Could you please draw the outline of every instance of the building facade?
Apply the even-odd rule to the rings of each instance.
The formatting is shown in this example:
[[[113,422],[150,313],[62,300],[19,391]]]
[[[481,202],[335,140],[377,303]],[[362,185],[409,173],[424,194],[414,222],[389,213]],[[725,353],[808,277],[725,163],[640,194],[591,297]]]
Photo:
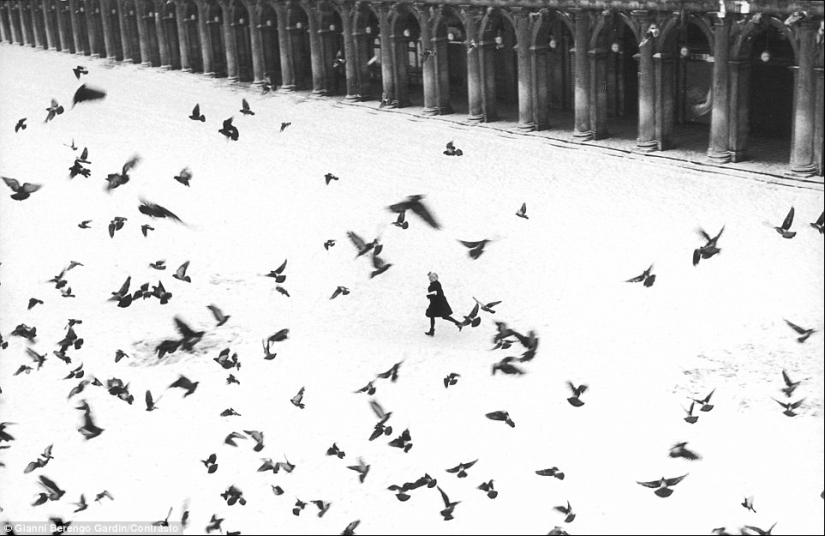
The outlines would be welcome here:
[[[316,0],[15,0],[0,2],[0,37],[5,42],[168,69],[179,69],[251,84],[269,83],[280,91],[309,90],[318,95],[343,95],[348,100],[361,101],[382,98],[391,107],[420,106],[427,115],[462,113],[472,121],[495,122],[506,112],[522,131],[553,129],[569,130],[581,142],[611,137],[612,125],[633,123],[637,148],[646,151],[668,151],[687,133],[707,135],[707,156],[718,164],[758,158],[757,139],[787,148],[788,173],[804,177],[823,175],[823,1],[752,0],[442,0],[438,1]]]

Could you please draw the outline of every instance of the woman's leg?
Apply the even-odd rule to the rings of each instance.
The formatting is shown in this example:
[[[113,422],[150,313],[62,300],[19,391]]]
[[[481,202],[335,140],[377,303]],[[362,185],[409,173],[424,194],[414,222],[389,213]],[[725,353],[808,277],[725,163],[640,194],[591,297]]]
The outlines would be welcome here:
[[[430,317],[430,330],[427,332],[425,332],[426,335],[433,336],[434,334],[435,317]]]

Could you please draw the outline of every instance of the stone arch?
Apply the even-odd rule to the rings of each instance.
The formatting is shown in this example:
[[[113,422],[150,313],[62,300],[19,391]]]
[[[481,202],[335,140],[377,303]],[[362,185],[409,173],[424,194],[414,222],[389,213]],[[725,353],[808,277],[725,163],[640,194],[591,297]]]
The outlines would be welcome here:
[[[656,52],[661,52],[670,50],[676,45],[674,44],[679,38],[679,32],[681,28],[689,24],[693,24],[700,29],[709,44],[710,50],[714,50],[714,35],[710,23],[704,18],[692,13],[685,13],[683,14],[675,14],[669,17],[664,24],[662,24],[660,36],[656,42]]]
[[[468,50],[469,34],[465,19],[460,11],[453,7],[445,5],[435,12],[431,25],[431,34],[432,48],[435,52],[436,74],[436,102],[435,109],[429,110],[425,109],[425,113],[449,114],[454,111],[464,114],[469,113],[469,87]]]
[[[530,36],[530,47],[533,54],[534,71],[532,92],[534,96],[534,122],[539,130],[549,128],[550,122],[551,110],[574,109],[574,73],[575,63],[572,50],[574,49],[574,23],[566,13],[553,9],[542,9],[532,26]]]
[[[205,22],[206,26],[210,49],[212,53],[212,74],[216,77],[227,77],[226,47],[223,29],[224,19],[224,12],[222,7],[217,3],[210,3],[207,7],[207,18]]]
[[[774,27],[780,34],[784,35],[786,40],[791,44],[794,54],[794,64],[798,65],[799,52],[796,37],[793,30],[776,17],[772,16],[762,15],[756,23],[753,17],[748,22],[736,38],[731,48],[730,60],[745,60],[750,56],[753,43],[755,38],[767,30],[768,25]]]
[[[499,103],[518,106],[518,84],[517,59],[514,47],[516,46],[515,22],[510,14],[501,8],[491,7],[486,10],[479,26],[480,70],[482,85],[482,105],[485,122],[499,120]]]
[[[227,51],[234,56],[235,66],[235,71],[233,73],[232,58],[229,58],[228,73],[230,78],[236,78],[243,82],[250,82],[254,80],[251,38],[250,10],[245,2],[241,0],[232,0],[229,6],[229,21],[230,29],[229,36],[233,41],[234,47],[227,43]]]
[[[383,89],[382,84],[381,55],[381,43],[380,36],[381,32],[380,17],[371,4],[365,2],[361,2],[356,5],[353,15],[352,23],[356,57],[355,61],[359,100],[370,100],[373,94],[381,94]]]
[[[320,38],[321,58],[324,75],[324,94],[329,95],[346,92],[346,70],[345,66],[348,59],[346,55],[345,38],[343,31],[343,18],[339,6],[332,2],[325,0],[318,4],[318,33]]]
[[[141,54],[144,65],[149,65],[155,67],[161,66],[160,46],[159,41],[155,14],[156,8],[152,0],[136,0],[139,2],[138,9],[138,13],[143,25],[144,33],[142,39],[144,47]]]
[[[131,56],[130,60],[135,63],[142,63],[143,59],[140,43],[139,20],[140,14],[134,0],[123,0],[122,5],[122,15],[124,23],[124,32],[123,39],[128,45]]]
[[[405,107],[411,104],[410,96],[411,90],[423,90],[424,76],[424,62],[433,60],[432,43],[422,43],[422,34],[426,31],[427,21],[422,22],[422,16],[418,9],[407,4],[398,4],[390,13],[389,21],[390,35],[392,46],[392,72],[394,81],[395,97],[398,107]]]
[[[179,36],[181,49],[185,49],[188,61],[188,69],[193,72],[203,72],[203,55],[199,27],[200,18],[198,7],[194,0],[179,0],[180,26],[182,30]]]
[[[262,53],[264,77],[273,88],[282,85],[281,62],[281,57],[278,19],[279,15],[276,9],[268,2],[262,2],[257,9],[257,17],[258,25],[257,29],[260,37],[259,41]]]
[[[293,0],[287,4],[286,17],[286,30],[289,55],[292,64],[295,89],[309,89],[313,87],[312,72],[312,61],[311,54],[309,13],[300,2]]]
[[[180,45],[178,29],[178,8],[177,3],[173,1],[169,2],[165,2],[159,6],[160,12],[160,27],[158,29],[162,34],[166,49],[166,64],[173,69],[181,69],[181,60]]]

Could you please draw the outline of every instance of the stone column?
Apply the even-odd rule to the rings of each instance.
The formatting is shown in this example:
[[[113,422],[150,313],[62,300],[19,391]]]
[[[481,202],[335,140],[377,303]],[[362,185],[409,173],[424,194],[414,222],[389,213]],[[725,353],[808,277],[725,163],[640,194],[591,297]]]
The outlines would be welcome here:
[[[168,39],[167,28],[168,19],[162,15],[161,9],[155,9],[155,26],[158,40],[161,69],[166,70],[171,70],[171,56],[169,48],[170,44]]]
[[[33,36],[31,35],[28,27],[25,22],[26,20],[26,14],[31,19],[30,7],[25,4],[22,0],[17,0],[18,13],[22,32],[24,45],[35,47],[35,42]]]
[[[590,126],[592,134],[591,139],[598,140],[609,137],[607,126],[608,98],[609,93],[608,88],[608,51],[602,47],[596,49],[588,50],[587,54],[590,60]]]
[[[119,29],[121,36],[121,43],[123,54],[123,59],[124,63],[134,63],[134,51],[132,50],[132,46],[129,27],[127,22],[128,12],[123,6],[118,6],[118,17]]]
[[[350,102],[354,102],[359,100],[359,93],[358,52],[355,41],[353,22],[354,10],[347,6],[343,6],[341,14],[345,61],[344,65],[346,80],[346,94],[345,101]]]
[[[84,43],[81,38],[80,25],[81,24],[77,6],[75,0],[69,0],[70,15],[72,30],[72,34],[71,38],[73,39],[75,52],[77,54],[84,54],[89,43]]]
[[[100,58],[98,51],[100,42],[104,36],[98,35],[97,26],[94,22],[94,13],[92,10],[90,5],[87,5],[85,9],[85,18],[87,30],[89,51],[92,58]]]
[[[209,7],[199,1],[198,6],[198,21],[197,21],[201,47],[203,64],[203,71],[204,75],[213,77],[216,76],[213,55],[213,51],[211,39],[211,32],[209,31],[208,8]]]
[[[728,108],[730,129],[728,145],[731,161],[738,162],[747,159],[747,149],[749,125],[749,103],[751,62],[749,58],[742,60],[732,60],[728,62],[730,93],[729,91],[730,104]]]
[[[368,62],[372,57],[373,51],[373,38],[372,34],[362,33],[358,33],[354,35],[357,40],[357,53],[358,85],[358,90],[359,100],[364,101],[370,100],[371,96],[371,77]]]
[[[645,45],[639,47],[639,76],[638,129],[637,146],[641,151],[650,152],[656,150],[658,143],[656,139],[656,103],[655,70],[653,58],[653,51],[655,38],[650,38]],[[637,11],[632,14],[638,23],[643,35],[647,33],[650,21],[648,11]]]
[[[103,38],[106,51],[107,59],[114,61],[116,60],[116,50],[113,31],[115,31],[111,26],[111,11],[116,4],[114,0],[101,0],[101,11],[100,15],[103,31]]]
[[[45,36],[41,34],[40,30],[43,19],[42,18],[42,6],[40,0],[31,0],[31,14],[35,45],[39,48],[47,49],[48,47],[45,40]],[[40,20],[41,24],[38,24],[38,19]]]
[[[499,119],[496,108],[496,102],[497,96],[496,92],[495,67],[494,55],[496,43],[493,40],[488,42],[484,41],[479,44],[480,64],[481,68],[480,73],[482,93],[482,100],[483,122],[493,122]]]
[[[265,84],[265,63],[263,49],[263,39],[261,33],[261,21],[259,17],[257,9],[250,9],[249,14],[250,19],[249,24],[252,67],[253,71],[253,80],[252,84],[256,86],[261,86]]]
[[[545,130],[550,128],[549,117],[549,87],[548,78],[549,46],[545,44],[538,46],[531,46],[530,50],[533,90],[532,89],[534,122],[537,130]]]
[[[818,175],[823,176],[823,139],[823,109],[825,106],[825,95],[823,91],[823,67],[819,66],[815,68],[816,88],[816,93],[814,101],[816,103],[814,137],[813,143],[814,155],[814,161],[818,168]],[[820,47],[820,56],[823,52]]]
[[[425,107],[424,114],[429,115],[437,114],[444,115],[454,113],[451,104],[449,65],[449,39],[445,37],[437,37],[430,39],[433,54],[424,60],[423,73]]]
[[[148,67],[151,67],[151,47],[148,34],[149,29],[148,29],[146,24],[145,15],[141,14],[141,6],[136,5],[136,17],[135,17],[138,29],[141,59],[141,65]]]
[[[672,145],[672,138],[676,108],[675,97],[675,57],[669,53],[659,53],[654,55],[654,62],[656,82],[656,92],[655,115],[656,121],[655,138],[658,142],[658,150],[662,151],[670,149]]]
[[[0,4],[0,40],[4,42],[10,42],[10,30],[11,29],[7,28],[5,13],[6,13],[6,9],[4,5]]]
[[[814,161],[813,141],[814,137],[816,105],[814,101],[816,93],[815,78],[816,44],[815,40],[818,26],[814,26],[813,20],[808,16],[800,22],[796,32],[799,45],[799,66],[796,72],[795,81],[795,103],[790,168],[792,173],[804,176],[812,176],[817,172],[817,167]]]
[[[588,52],[590,33],[590,18],[588,12],[581,9],[573,10],[575,24],[574,31],[575,63],[575,117],[574,138],[578,141],[587,141],[592,139],[593,135],[590,120],[590,70]]]
[[[182,72],[192,72],[191,61],[189,55],[189,32],[187,26],[190,22],[184,19],[184,13],[182,4],[179,1],[176,5],[176,21],[178,36],[178,44],[180,52],[181,68]]]
[[[393,43],[394,59],[394,84],[396,95],[397,107],[405,107],[410,105],[409,94],[408,56],[407,51],[410,39],[402,34],[396,36],[392,39]]]
[[[478,7],[462,9],[466,33],[467,53],[468,117],[469,121],[478,122],[483,121],[484,117],[483,104],[483,87],[481,75],[481,64],[482,58],[478,33]]]
[[[64,6],[61,4],[57,4],[58,16],[58,32],[61,45],[61,52],[70,53],[71,49],[72,37],[66,23],[66,18],[68,14],[70,19],[70,6]]]
[[[533,70],[530,42],[531,41],[530,24],[527,12],[519,9],[515,14],[515,28],[517,69],[518,105],[519,110],[518,127],[520,131],[527,132],[536,130],[536,123],[534,115]]]
[[[278,17],[277,21],[278,25],[279,50],[281,62],[282,80],[282,85],[279,91],[284,92],[291,92],[295,90],[295,83],[294,70],[292,60],[292,46],[289,32],[287,26],[287,16],[286,9],[281,9],[277,11]]]
[[[326,94],[326,80],[324,64],[323,44],[319,26],[318,7],[310,7],[308,10],[308,30],[309,34],[312,82],[312,95],[317,96],[322,96]]]
[[[238,59],[236,37],[236,26],[240,25],[231,19],[232,15],[228,6],[222,6],[224,15],[222,27],[224,36],[225,48],[225,53],[227,65],[227,75],[230,82],[238,82],[239,77]]]
[[[729,102],[729,40],[731,24],[731,17],[721,18],[717,16],[714,25],[714,59],[712,89],[712,96],[713,100],[712,109],[710,140],[708,155],[711,160],[717,163],[722,164],[730,162],[729,141],[729,116],[728,112]]]
[[[396,82],[394,72],[399,66],[393,69],[395,63],[393,56],[394,49],[393,44],[393,31],[390,26],[388,9],[383,6],[379,8],[380,41],[381,45],[381,60],[382,88],[388,102],[387,108],[395,108],[398,104],[398,97],[396,91]]]

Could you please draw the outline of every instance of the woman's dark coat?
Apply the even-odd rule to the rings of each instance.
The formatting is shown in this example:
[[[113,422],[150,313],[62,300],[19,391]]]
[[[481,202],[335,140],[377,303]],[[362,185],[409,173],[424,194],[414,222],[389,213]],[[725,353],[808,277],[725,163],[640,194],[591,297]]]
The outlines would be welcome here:
[[[428,289],[428,293],[436,292],[434,295],[429,295],[430,304],[426,311],[426,316],[431,317],[444,317],[452,315],[452,310],[443,292],[440,282],[436,280],[436,281],[430,283]]]

